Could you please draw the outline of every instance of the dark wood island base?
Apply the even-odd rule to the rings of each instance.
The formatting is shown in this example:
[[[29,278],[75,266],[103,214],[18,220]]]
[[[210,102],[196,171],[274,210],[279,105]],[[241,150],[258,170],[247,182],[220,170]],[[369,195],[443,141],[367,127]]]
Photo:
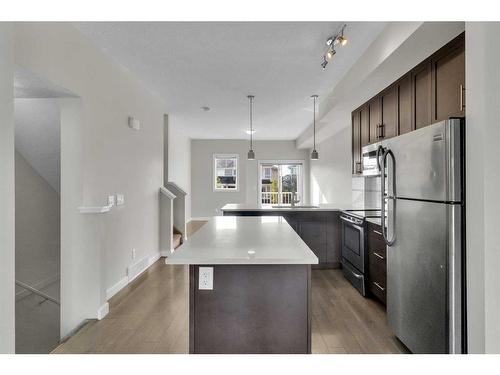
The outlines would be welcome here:
[[[199,265],[190,265],[189,332],[189,352],[201,354],[260,354],[264,353],[287,354],[311,354],[311,264],[266,264],[201,266],[214,268],[213,290],[199,290],[198,285]]]

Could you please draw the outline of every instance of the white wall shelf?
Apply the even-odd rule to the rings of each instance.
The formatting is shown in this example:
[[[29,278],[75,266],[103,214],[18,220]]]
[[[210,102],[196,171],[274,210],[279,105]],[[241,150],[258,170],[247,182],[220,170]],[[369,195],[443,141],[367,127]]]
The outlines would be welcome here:
[[[113,206],[114,205],[107,205],[105,206],[98,206],[90,207],[82,206],[78,207],[79,212],[83,214],[100,214],[109,212]]]

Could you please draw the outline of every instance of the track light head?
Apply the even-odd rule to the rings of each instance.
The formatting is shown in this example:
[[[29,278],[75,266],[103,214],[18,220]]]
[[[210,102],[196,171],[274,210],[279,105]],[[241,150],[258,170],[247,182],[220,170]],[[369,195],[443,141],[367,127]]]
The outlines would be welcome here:
[[[326,56],[326,60],[330,61],[334,56],[336,53],[335,49],[332,46],[327,52],[325,58]]]
[[[343,35],[339,35],[336,39],[336,44],[340,44],[341,46],[345,46],[347,44],[348,40]]]

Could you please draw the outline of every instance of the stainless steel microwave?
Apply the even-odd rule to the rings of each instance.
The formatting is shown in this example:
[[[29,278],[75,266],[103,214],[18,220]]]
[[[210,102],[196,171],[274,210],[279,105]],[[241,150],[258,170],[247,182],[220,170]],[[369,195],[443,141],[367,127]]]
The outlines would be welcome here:
[[[377,176],[381,174],[378,168],[377,161],[377,151],[378,147],[383,143],[379,142],[362,147],[362,160],[361,164],[362,168],[362,176]]]

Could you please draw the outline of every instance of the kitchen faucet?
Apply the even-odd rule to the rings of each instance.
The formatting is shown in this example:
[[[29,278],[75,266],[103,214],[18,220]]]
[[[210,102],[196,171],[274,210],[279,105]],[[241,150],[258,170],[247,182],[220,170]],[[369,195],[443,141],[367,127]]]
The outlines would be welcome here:
[[[297,192],[293,192],[292,194],[291,201],[291,207],[295,207],[296,204],[300,202],[300,200],[301,199],[297,198]]]

